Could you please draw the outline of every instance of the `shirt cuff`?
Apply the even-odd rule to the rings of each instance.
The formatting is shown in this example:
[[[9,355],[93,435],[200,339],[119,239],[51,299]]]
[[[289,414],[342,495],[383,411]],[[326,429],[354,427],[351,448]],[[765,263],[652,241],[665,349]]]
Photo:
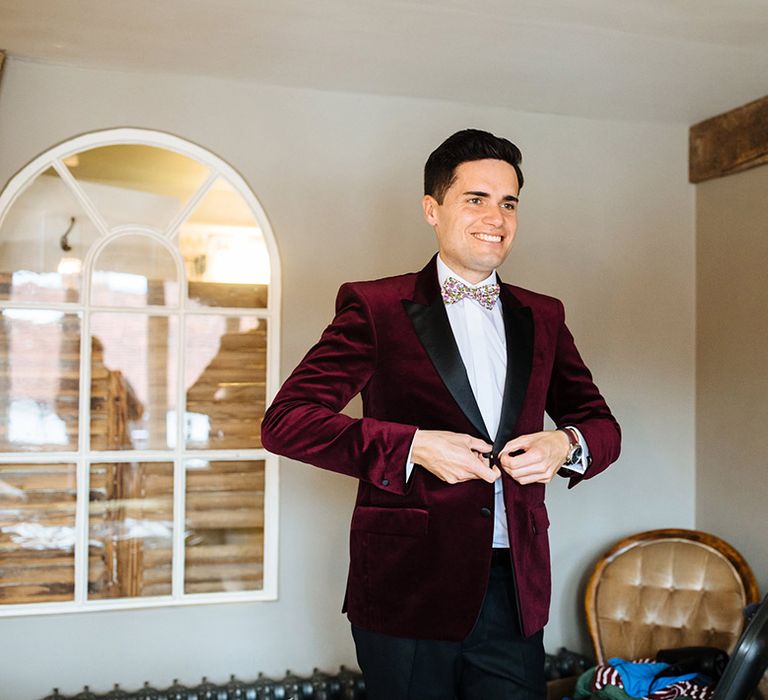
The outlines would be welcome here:
[[[407,461],[405,467],[405,480],[407,485],[413,471],[415,465],[412,459],[413,446],[413,442],[415,439],[415,432],[414,434],[414,438],[412,441],[407,458]],[[579,432],[580,440],[582,439]]]
[[[578,474],[584,474],[588,468],[590,459],[589,449],[583,435],[579,429],[573,426],[566,426],[574,431],[577,435],[582,451],[582,455],[580,461],[568,467],[569,470]]]

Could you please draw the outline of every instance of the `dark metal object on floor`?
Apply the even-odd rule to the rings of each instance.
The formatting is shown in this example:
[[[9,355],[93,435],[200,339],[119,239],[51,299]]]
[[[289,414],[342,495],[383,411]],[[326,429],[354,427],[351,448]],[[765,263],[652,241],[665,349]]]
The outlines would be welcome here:
[[[204,677],[199,685],[188,687],[174,680],[173,685],[163,690],[156,689],[147,682],[139,690],[131,692],[123,690],[117,683],[113,689],[103,694],[95,694],[87,685],[80,693],[70,696],[61,695],[57,689],[43,700],[365,700],[366,696],[364,680],[358,671],[341,666],[338,672],[330,674],[315,668],[310,676],[303,677],[288,671],[283,679],[272,679],[260,673],[254,681],[242,681],[232,675],[228,681],[217,684]],[[561,647],[555,655],[546,654],[545,670],[547,681],[579,674],[594,664],[594,660]]]

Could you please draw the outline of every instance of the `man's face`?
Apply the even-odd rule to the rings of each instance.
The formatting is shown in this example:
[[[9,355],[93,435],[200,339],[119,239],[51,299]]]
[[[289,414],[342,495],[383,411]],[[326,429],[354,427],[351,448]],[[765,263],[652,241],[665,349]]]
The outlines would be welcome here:
[[[455,272],[471,283],[481,282],[506,259],[515,236],[517,225],[518,181],[515,169],[507,162],[495,159],[462,162],[455,170],[455,179],[440,205],[431,195],[424,196],[423,205],[426,220],[435,230],[442,259]]]

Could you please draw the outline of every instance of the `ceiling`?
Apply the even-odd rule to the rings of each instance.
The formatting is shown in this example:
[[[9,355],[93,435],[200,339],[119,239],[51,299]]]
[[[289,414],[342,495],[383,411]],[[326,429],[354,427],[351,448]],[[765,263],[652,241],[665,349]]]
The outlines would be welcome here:
[[[0,45],[11,57],[107,69],[217,76],[280,85],[475,102],[527,111],[624,120],[693,123],[768,94],[768,2],[761,0],[165,0],[0,0]]]

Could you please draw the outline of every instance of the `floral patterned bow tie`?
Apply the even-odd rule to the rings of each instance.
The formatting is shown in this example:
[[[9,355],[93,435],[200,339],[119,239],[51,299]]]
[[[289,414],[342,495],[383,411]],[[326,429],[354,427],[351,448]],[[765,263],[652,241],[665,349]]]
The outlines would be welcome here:
[[[448,277],[443,284],[441,291],[444,302],[447,305],[455,303],[465,298],[473,299],[489,310],[493,308],[499,296],[500,290],[499,284],[489,284],[478,287],[470,287],[452,277]]]

